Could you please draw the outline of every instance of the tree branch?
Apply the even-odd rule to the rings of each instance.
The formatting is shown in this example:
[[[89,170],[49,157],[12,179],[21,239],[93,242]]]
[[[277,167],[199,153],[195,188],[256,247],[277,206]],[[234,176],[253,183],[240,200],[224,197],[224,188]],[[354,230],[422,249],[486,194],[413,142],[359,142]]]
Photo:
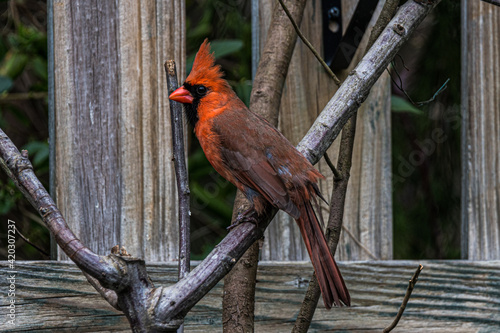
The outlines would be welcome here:
[[[170,112],[172,131],[173,159],[174,163],[179,201],[178,199],[179,219],[179,279],[184,278],[190,270],[190,194],[188,178],[188,174],[185,161],[183,129],[183,111],[182,104],[170,100]],[[178,88],[178,85],[175,61],[169,59],[164,65],[166,74],[168,93],[169,95]]]
[[[413,290],[418,280],[418,277],[424,266],[420,265],[419,265],[415,272],[413,276],[409,281],[409,283],[405,296],[397,314],[393,322],[388,327],[384,329],[383,333],[387,333],[393,330],[397,325],[403,314],[407,304],[411,296]]]
[[[118,305],[118,297],[115,291],[102,287],[98,280],[88,274],[84,271],[82,271],[83,275],[85,276],[87,280],[106,301],[117,310],[122,311]]]
[[[30,245],[38,251],[48,259],[50,259],[50,254],[46,252],[28,239],[28,238],[23,235],[15,225],[14,227],[15,231],[26,243]],[[33,214],[35,216],[38,218],[39,217]]]
[[[329,157],[328,153],[326,152],[325,151],[324,157],[327,164],[331,170],[334,176],[334,180],[340,180],[342,177],[340,173],[337,169],[333,164],[333,163]]]

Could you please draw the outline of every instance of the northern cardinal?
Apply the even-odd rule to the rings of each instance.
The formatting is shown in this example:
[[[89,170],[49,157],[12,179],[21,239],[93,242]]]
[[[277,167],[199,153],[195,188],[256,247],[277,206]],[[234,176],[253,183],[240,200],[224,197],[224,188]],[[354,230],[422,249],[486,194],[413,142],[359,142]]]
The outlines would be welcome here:
[[[317,195],[321,196],[317,184],[318,178],[324,178],[290,142],[275,128],[262,117],[250,111],[222,77],[223,73],[210,52],[210,45],[206,39],[196,55],[192,69],[184,84],[170,95],[170,99],[184,104],[185,112],[208,160],[217,172],[232,183],[247,196],[258,214],[263,212],[266,201],[290,214],[297,222],[316,273],[326,308],[330,309],[333,304],[341,306],[340,301],[349,306],[350,296],[336,263],[328,247],[321,227],[311,204],[311,199]]]

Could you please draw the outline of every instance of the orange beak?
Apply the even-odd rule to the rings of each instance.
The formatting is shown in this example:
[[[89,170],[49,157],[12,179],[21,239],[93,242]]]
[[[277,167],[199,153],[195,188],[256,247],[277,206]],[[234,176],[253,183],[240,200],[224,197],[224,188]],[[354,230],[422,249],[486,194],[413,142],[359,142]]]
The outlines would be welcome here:
[[[170,100],[176,101],[181,103],[192,104],[192,103],[194,99],[190,92],[183,87],[185,86],[181,86],[172,93],[169,97]]]

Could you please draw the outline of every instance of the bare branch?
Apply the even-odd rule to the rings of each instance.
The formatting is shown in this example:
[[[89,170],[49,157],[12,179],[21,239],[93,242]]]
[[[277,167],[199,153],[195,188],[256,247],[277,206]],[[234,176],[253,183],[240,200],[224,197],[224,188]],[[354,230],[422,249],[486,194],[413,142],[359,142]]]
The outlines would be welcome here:
[[[50,259],[50,255],[42,249],[33,243],[27,238],[22,234],[16,226],[14,226],[15,232],[27,243],[33,247],[38,251],[44,255],[46,257]]]
[[[247,249],[258,239],[262,237],[265,229],[278,210],[268,205],[262,216],[254,217],[259,219],[258,225],[251,223],[244,222],[233,228],[230,232],[215,248],[190,274],[173,286],[156,288],[152,301],[155,305],[156,319],[158,323],[167,323],[177,318],[181,318],[186,315],[189,310],[223,277],[228,273]]]
[[[419,265],[415,272],[413,276],[409,281],[409,285],[406,292],[405,296],[394,321],[386,328],[385,328],[383,332],[386,333],[392,331],[397,325],[403,314],[407,304],[411,296],[413,290],[418,280],[418,277],[424,266],[420,265]]]
[[[334,180],[338,180],[342,179],[342,176],[334,165],[330,158],[329,157],[328,153],[325,152],[324,157],[327,164],[331,170],[335,178],[334,179]]]
[[[0,95],[0,104],[9,103],[14,101],[18,101],[34,99],[42,99],[47,98],[48,95],[47,92],[30,92],[26,93],[8,93]]]
[[[259,63],[253,83],[252,92],[250,100],[250,109],[266,118],[272,125],[277,125],[278,119],[278,110],[280,105],[282,92],[288,69],[295,45],[297,36],[286,15],[277,7],[274,11],[271,20],[271,24],[265,45]],[[306,0],[295,0],[287,2],[289,10],[297,24],[301,23]]]
[[[170,111],[172,131],[173,158],[176,176],[178,194],[179,198],[178,202],[179,208],[179,279],[184,278],[190,271],[190,194],[188,178],[188,174],[185,161],[183,129],[183,123],[182,119],[183,111],[181,104],[170,100]],[[178,85],[175,61],[169,60],[164,64],[167,80],[168,94],[170,95],[173,91],[177,89]]]
[[[376,260],[378,259],[367,247],[363,245],[349,229],[344,225],[342,225],[342,230],[347,233],[354,242],[368,255],[371,259]]]

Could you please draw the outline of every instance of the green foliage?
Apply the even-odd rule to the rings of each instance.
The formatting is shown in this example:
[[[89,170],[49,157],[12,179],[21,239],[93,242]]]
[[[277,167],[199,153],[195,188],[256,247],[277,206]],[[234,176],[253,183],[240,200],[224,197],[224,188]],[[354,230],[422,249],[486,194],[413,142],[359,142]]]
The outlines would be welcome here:
[[[18,146],[28,150],[31,161],[38,177],[44,186],[48,188],[49,163],[48,134],[47,123],[48,115],[47,104],[44,99],[34,100],[30,97],[32,92],[47,92],[48,88],[47,61],[47,38],[45,28],[45,3],[38,1],[30,0],[5,2],[0,2],[0,16],[7,18],[0,33],[0,98],[5,98],[0,103],[0,127],[13,141]],[[9,178],[4,173],[0,171],[0,220],[5,221],[10,218],[16,222],[16,227],[28,238],[48,251],[49,247],[49,233],[43,225],[37,213],[25,199]],[[32,247],[18,238],[16,253],[16,259],[41,259],[45,257]],[[4,223],[0,223],[0,242],[3,243],[6,234]],[[0,260],[6,256],[5,248],[0,248]],[[12,94],[16,94],[16,98],[11,101],[7,98]],[[18,15],[21,13],[30,15]]]
[[[250,99],[252,88],[252,82],[249,80],[245,80],[243,79],[238,82],[233,82],[233,87],[236,93],[244,103],[248,106],[250,105]]]
[[[18,190],[12,180],[6,180],[0,179],[0,216],[8,214],[11,210],[11,209],[15,207],[17,201],[22,199],[22,194]]]
[[[2,62],[0,65],[0,75],[13,79],[17,78],[23,71],[29,59],[28,55],[13,50],[8,52],[3,58]]]
[[[186,39],[188,60],[187,62],[189,67],[189,59],[194,59],[194,56],[204,39],[208,38],[211,43],[214,52],[226,75],[226,79],[231,83],[243,80],[251,80],[251,35],[250,12],[250,0],[225,1],[215,0],[188,0],[186,3]]]
[[[419,109],[405,99],[401,97],[396,95],[392,95],[391,98],[391,108],[392,112],[401,112],[412,113],[418,115],[424,115],[423,111]]]
[[[47,61],[44,57],[36,56],[32,58],[31,64],[30,64],[33,71],[36,76],[45,82],[48,81],[48,68]]]
[[[5,36],[1,40],[2,47],[0,47],[2,59],[0,63],[0,76],[9,78],[13,81],[20,76],[27,66],[34,72],[36,77],[47,82],[47,40],[46,33],[33,27],[26,26],[21,23],[17,23],[15,32],[10,32]]]

